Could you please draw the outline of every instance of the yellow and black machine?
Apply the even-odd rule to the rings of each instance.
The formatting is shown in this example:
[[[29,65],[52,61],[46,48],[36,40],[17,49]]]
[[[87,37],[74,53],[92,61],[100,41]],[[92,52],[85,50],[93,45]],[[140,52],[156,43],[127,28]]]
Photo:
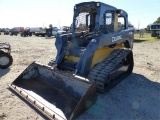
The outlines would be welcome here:
[[[50,119],[72,119],[76,118],[79,114],[83,112],[92,105],[93,105],[96,100],[96,90],[103,92],[109,90],[116,85],[126,77],[132,73],[133,65],[133,55],[132,51],[134,38],[134,29],[128,29],[128,14],[124,10],[118,9],[112,6],[99,2],[84,2],[74,5],[74,13],[72,27],[72,32],[67,34],[57,36],[56,40],[55,45],[57,49],[57,54],[56,58],[49,63],[49,65],[42,65],[35,62],[30,65],[17,78],[10,86],[12,89],[29,102],[36,108],[44,114]],[[122,19],[124,22],[123,24],[119,24],[118,19]]]

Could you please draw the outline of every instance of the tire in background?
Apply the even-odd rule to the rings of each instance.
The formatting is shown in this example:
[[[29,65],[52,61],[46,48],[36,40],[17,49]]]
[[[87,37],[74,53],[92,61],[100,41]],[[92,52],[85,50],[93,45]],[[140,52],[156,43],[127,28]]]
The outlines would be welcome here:
[[[13,59],[11,55],[7,53],[3,52],[0,52],[0,67],[1,69],[5,69],[9,67],[11,64],[12,66]],[[3,64],[3,60],[1,59],[4,57],[8,59],[8,62],[5,64]]]

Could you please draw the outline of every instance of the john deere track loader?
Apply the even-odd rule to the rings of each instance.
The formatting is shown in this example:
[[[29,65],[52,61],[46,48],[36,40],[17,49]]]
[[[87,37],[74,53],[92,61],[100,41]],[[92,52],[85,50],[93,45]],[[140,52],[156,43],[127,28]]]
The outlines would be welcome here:
[[[133,56],[132,52],[134,36],[134,29],[128,29],[128,15],[124,10],[118,9],[112,6],[99,2],[85,2],[74,5],[74,13],[72,27],[72,33],[67,34],[63,35],[57,36],[56,40],[55,45],[57,49],[57,54],[56,58],[49,63],[49,66],[42,65],[34,62],[10,85],[10,87],[44,114],[50,119],[73,119],[94,103],[96,99],[96,90],[103,92],[110,89],[121,81],[131,73],[133,68]],[[121,19],[125,22],[122,25],[117,19]]]

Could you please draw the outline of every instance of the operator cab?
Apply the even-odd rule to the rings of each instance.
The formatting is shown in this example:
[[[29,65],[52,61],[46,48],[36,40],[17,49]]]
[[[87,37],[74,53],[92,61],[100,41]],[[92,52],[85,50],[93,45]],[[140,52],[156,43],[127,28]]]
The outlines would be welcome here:
[[[59,44],[59,46],[57,45],[59,47],[58,49],[62,48],[60,49],[58,54],[60,54],[63,49],[66,49],[66,52],[63,53],[65,57],[63,58],[66,59],[62,62],[65,63],[61,66],[68,66],[65,68],[74,70],[76,65],[80,60],[85,52],[87,48],[93,39],[97,39],[96,40],[100,39],[100,37],[106,34],[108,34],[119,31],[118,24],[118,19],[119,17],[124,18],[124,30],[128,28],[128,17],[126,12],[122,10],[116,8],[107,4],[106,4],[99,2],[82,2],[84,3],[76,4],[74,7],[74,13],[72,27],[72,35],[67,35],[70,37],[65,38],[65,36],[62,38],[65,40],[61,40],[65,47],[62,46],[57,41],[56,44],[58,44]],[[71,66],[70,64],[73,63],[73,67],[71,68],[72,64]],[[57,56],[57,62],[60,57],[58,58]],[[67,41],[68,42],[63,42],[65,41]],[[65,46],[66,44],[67,46],[67,47]],[[64,62],[68,61],[67,62],[67,63]]]
[[[118,27],[118,18],[124,18],[124,20],[123,31],[126,27],[127,29],[127,23],[128,25],[126,18],[127,20],[127,14],[125,11],[121,10],[118,9],[112,6],[99,2],[83,2],[85,3],[76,4],[74,8],[74,14],[72,28],[72,32],[73,34],[71,40],[70,39],[71,45],[69,49],[69,54],[72,56],[80,57],[80,56],[85,50],[85,49],[91,41],[92,39],[104,34],[107,34],[121,30]]]
[[[87,47],[91,40],[97,36],[104,34],[108,34],[114,32],[121,31],[119,30],[124,30],[128,28],[128,23],[127,18],[128,16],[126,12],[122,10],[116,8],[112,6],[99,2],[83,2],[85,3],[76,4],[74,8],[74,13],[72,31],[73,35],[72,42],[75,41],[75,43],[77,46],[78,47]],[[120,20],[120,22],[118,21],[119,19],[123,19],[123,23],[122,25]]]

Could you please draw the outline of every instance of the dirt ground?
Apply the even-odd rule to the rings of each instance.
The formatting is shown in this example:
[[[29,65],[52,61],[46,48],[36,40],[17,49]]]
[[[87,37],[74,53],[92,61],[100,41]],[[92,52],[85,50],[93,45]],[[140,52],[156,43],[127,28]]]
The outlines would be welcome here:
[[[155,42],[135,42],[133,51],[134,55],[134,61],[135,63],[133,73],[127,78],[117,86],[110,91],[111,92],[100,94],[99,92],[96,103],[93,106],[78,117],[77,120],[84,120],[82,119],[91,120],[104,120],[108,119],[117,120],[129,120],[133,119],[142,120],[156,120],[160,119],[160,41]],[[40,120],[47,119],[32,107],[27,105],[22,99],[18,98],[15,94],[11,92],[8,86],[28,65],[34,61],[39,62],[43,64],[48,64],[49,61],[56,56],[56,50],[54,44],[56,38],[48,39],[44,37],[37,37],[33,36],[31,37],[9,36],[0,35],[0,42],[9,42],[12,47],[13,65],[9,68],[4,70],[0,69],[0,120]]]

